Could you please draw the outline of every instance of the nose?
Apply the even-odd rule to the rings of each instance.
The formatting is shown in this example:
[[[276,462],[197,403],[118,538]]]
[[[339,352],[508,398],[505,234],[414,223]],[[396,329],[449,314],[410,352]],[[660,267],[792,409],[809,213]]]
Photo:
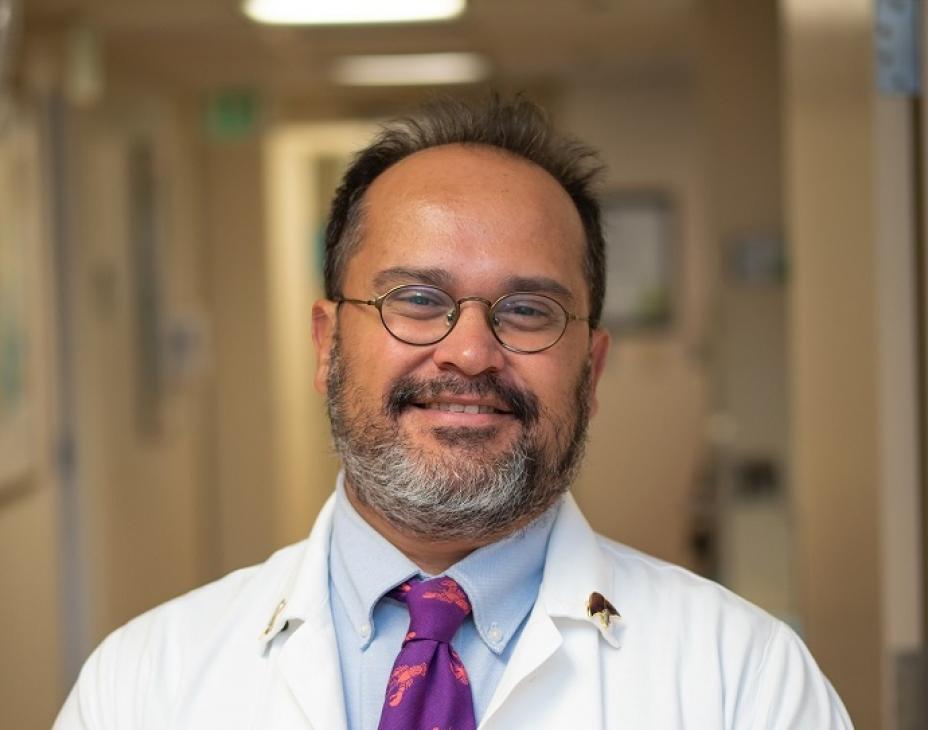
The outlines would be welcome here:
[[[493,334],[487,316],[488,312],[487,303],[482,300],[462,300],[459,318],[450,333],[434,347],[433,359],[441,370],[454,369],[468,376],[474,376],[486,372],[495,372],[501,370],[505,362],[504,350]]]

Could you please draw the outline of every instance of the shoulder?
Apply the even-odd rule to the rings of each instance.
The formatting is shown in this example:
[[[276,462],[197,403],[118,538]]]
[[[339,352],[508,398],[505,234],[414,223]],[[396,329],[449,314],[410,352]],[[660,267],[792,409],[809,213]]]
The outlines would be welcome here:
[[[210,640],[214,634],[227,634],[230,629],[247,626],[252,618],[253,634],[257,637],[270,616],[274,601],[298,565],[305,550],[305,541],[278,550],[263,563],[237,570],[217,580],[175,598],[139,616],[114,633],[122,641],[130,644],[144,642],[147,637],[156,637],[160,640],[171,639],[193,647]]]
[[[768,634],[774,631],[779,621],[768,613],[718,583],[677,565],[662,560],[597,534],[597,542],[602,554],[613,567],[617,597],[632,615],[646,615],[668,618],[674,615],[684,616],[692,619],[697,617],[723,619],[736,626],[752,631]]]
[[[676,654],[678,662],[705,662],[708,656],[723,676],[743,676],[759,670],[771,645],[792,632],[782,621],[719,584],[679,566],[664,561],[598,535],[597,540],[603,556],[612,566],[614,573],[614,603],[622,615],[628,641],[634,646],[663,646]]]
[[[614,567],[616,605],[623,617],[625,649],[652,672],[652,678],[662,677],[682,690],[688,688],[701,697],[715,696],[721,698],[722,710],[734,727],[797,727],[852,728],[840,699],[795,631],[784,622],[717,583],[689,571],[598,535],[597,542],[604,558]]]
[[[235,571],[220,579],[175,598],[140,615],[108,635],[87,660],[54,728],[169,727],[171,718],[160,716],[174,706],[188,678],[196,674],[205,657],[234,645],[257,656],[262,631],[268,623],[280,594],[304,555],[306,543],[301,542],[282,549],[260,564]]]

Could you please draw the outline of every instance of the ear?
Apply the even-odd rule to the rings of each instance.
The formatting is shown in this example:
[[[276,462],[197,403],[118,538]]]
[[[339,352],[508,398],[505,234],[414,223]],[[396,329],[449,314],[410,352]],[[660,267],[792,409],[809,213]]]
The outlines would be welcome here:
[[[312,306],[312,337],[314,349],[316,353],[316,368],[314,380],[314,387],[321,395],[326,395],[326,386],[330,365],[330,356],[337,324],[337,304],[329,300],[319,300]]]
[[[591,376],[590,403],[590,416],[595,415],[598,409],[597,389],[600,378],[604,370],[611,339],[609,332],[601,328],[596,328],[591,334],[590,354]]]

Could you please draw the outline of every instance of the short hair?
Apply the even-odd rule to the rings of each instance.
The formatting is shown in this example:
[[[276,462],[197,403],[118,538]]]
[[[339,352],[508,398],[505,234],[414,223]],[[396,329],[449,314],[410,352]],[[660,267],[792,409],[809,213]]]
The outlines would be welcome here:
[[[589,318],[591,328],[599,325],[605,292],[605,249],[599,203],[593,192],[593,184],[603,168],[596,152],[590,147],[555,132],[542,108],[520,96],[508,102],[495,95],[479,104],[444,98],[432,101],[415,114],[388,122],[370,144],[355,155],[334,195],[325,237],[324,277],[326,296],[331,299],[339,298],[348,262],[360,244],[364,195],[375,179],[394,164],[419,151],[451,144],[473,145],[489,147],[528,161],[547,171],[570,196],[581,220],[585,236],[584,270],[588,283],[590,307]]]

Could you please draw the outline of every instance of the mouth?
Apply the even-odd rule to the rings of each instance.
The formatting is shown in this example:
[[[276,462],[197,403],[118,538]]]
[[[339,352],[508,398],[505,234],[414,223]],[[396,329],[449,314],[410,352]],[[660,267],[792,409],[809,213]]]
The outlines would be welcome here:
[[[446,376],[427,381],[406,377],[395,382],[384,398],[384,411],[394,419],[406,414],[421,419],[432,427],[479,426],[500,427],[515,420],[526,427],[532,426],[538,418],[539,410],[537,399],[533,394],[507,384],[494,375],[487,374],[467,380]]]
[[[470,434],[469,438],[478,438],[482,445],[486,438],[497,438],[501,429],[517,422],[515,415],[505,403],[480,397],[452,396],[439,395],[411,402],[405,412],[413,418],[446,445],[450,445],[449,434],[454,434],[453,443],[459,445],[464,434]]]
[[[433,401],[415,402],[410,405],[416,408],[431,411],[438,411],[444,413],[474,415],[512,415],[512,411],[499,404],[494,404],[453,400],[435,400]]]

